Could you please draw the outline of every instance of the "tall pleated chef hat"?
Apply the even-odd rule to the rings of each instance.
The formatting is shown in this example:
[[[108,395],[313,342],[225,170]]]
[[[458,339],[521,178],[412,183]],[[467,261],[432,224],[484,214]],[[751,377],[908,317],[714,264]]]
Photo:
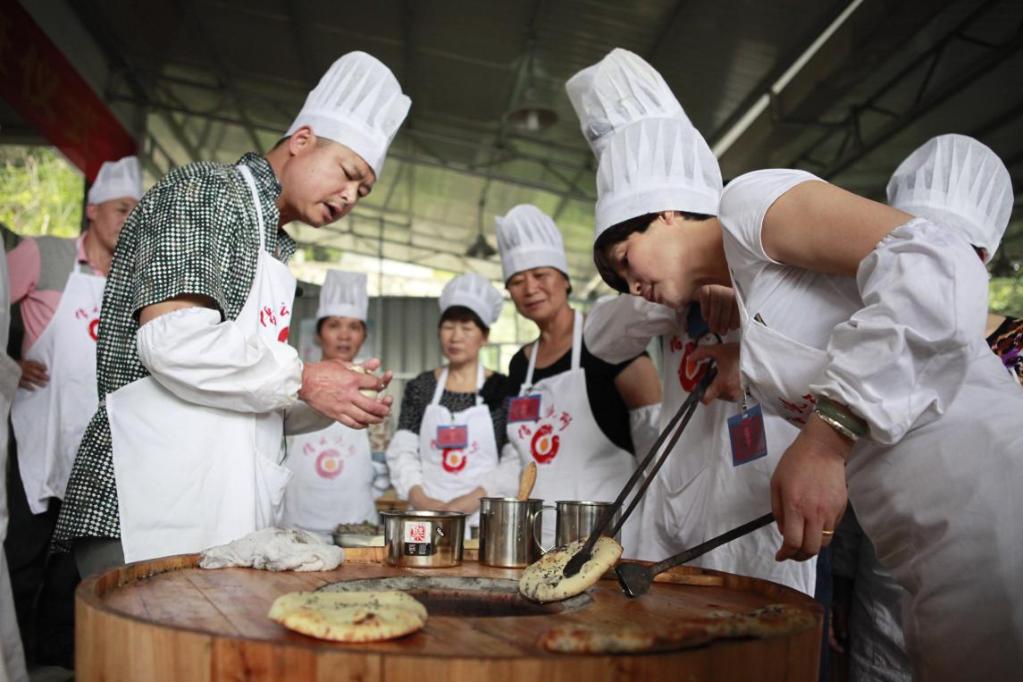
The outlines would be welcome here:
[[[627,50],[615,48],[600,61],[577,73],[566,82],[565,88],[580,123],[581,131],[595,155],[599,155],[608,143],[610,134],[642,119],[657,118],[679,118],[689,121],[680,104],[659,72],[639,56]]]
[[[503,306],[504,300],[500,292],[484,277],[475,273],[465,273],[454,278],[445,285],[440,296],[439,305],[442,314],[451,307],[460,306],[466,307],[478,316],[485,326],[490,327],[496,322],[500,315]]]
[[[320,291],[319,304],[316,316],[317,321],[326,317],[345,317],[357,319],[366,322],[368,309],[367,280],[366,274],[339,270],[328,270],[324,283]]]
[[[528,204],[521,204],[514,207],[503,216],[496,216],[498,249],[501,257],[503,276],[506,283],[516,273],[535,268],[552,267],[569,276],[567,261],[562,236],[552,218],[535,206]]]
[[[1003,162],[991,149],[971,137],[955,134],[947,134],[932,138],[918,148],[898,166],[887,186],[887,197],[891,206],[958,231],[973,245],[985,249],[987,261],[994,255],[1008,225],[1014,201],[1010,175]]]
[[[606,230],[624,221],[646,214],[671,210],[716,215],[723,186],[720,169],[717,160],[699,131],[685,118],[652,118],[640,120],[614,133],[600,155],[597,173],[597,201],[595,209],[595,243]]]
[[[334,62],[308,96],[301,110],[285,135],[290,136],[304,125],[310,126],[316,135],[344,144],[362,157],[379,179],[389,145],[408,112],[411,104],[411,99],[402,93],[400,85],[390,70],[381,62],[367,53],[356,51],[344,55]]]
[[[140,164],[136,156],[127,156],[115,162],[104,162],[88,192],[87,202],[93,204],[99,204],[110,200],[129,197],[137,201],[142,198],[142,176]]]

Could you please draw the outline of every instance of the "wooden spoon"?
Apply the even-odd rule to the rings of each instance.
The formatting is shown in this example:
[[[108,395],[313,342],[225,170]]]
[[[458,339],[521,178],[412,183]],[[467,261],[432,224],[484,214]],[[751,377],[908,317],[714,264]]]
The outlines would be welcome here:
[[[537,475],[537,467],[535,462],[530,461],[524,469],[521,475],[520,483],[517,498],[520,501],[528,500],[534,486]]]

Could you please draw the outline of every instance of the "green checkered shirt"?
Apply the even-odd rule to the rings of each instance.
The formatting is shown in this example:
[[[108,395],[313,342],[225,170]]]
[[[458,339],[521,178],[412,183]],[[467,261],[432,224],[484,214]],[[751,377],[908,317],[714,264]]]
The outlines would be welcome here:
[[[70,540],[81,537],[120,538],[120,527],[111,448],[111,435],[104,402],[106,394],[150,374],[140,363],[136,348],[137,314],[144,307],[186,294],[203,295],[215,301],[226,319],[234,320],[242,309],[255,276],[259,245],[252,195],[241,173],[233,166],[200,161],[171,171],[144,196],[127,219],[120,235],[104,293],[97,348],[97,375],[100,406],[86,431],[76,457],[54,535],[54,547],[59,550],[69,549]],[[295,252],[295,242],[277,227],[280,213],[275,203],[282,190],[267,159],[251,152],[239,160],[250,168],[255,179],[266,232],[266,249],[283,263]]]

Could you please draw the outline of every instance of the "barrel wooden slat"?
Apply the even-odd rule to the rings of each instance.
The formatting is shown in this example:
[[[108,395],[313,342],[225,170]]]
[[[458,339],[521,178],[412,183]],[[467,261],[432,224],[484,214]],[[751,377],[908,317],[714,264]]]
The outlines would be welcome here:
[[[346,550],[346,562],[335,571],[315,573],[271,572],[242,569],[203,570],[196,567],[196,557],[176,557],[133,565],[82,582],[77,598],[77,674],[79,680],[265,680],[284,679],[304,682],[448,679],[520,682],[524,679],[566,680],[673,679],[766,681],[815,680],[820,634],[819,610],[808,597],[772,583],[688,567],[675,568],[644,597],[631,600],[623,595],[614,580],[604,579],[589,592],[594,601],[584,608],[539,616],[513,617],[475,617],[431,616],[422,632],[391,642],[346,645],[320,641],[289,631],[266,617],[273,600],[284,593],[314,589],[331,582],[402,575],[459,576],[518,579],[521,570],[483,567],[471,561],[450,569],[398,569],[381,564],[382,550]],[[537,647],[537,638],[556,624],[632,623],[652,630],[690,615],[703,615],[712,608],[742,611],[777,602],[801,605],[818,613],[818,628],[791,636],[762,640],[722,641],[696,649],[632,656],[571,656],[552,654]],[[718,584],[696,586],[685,584],[690,579]]]

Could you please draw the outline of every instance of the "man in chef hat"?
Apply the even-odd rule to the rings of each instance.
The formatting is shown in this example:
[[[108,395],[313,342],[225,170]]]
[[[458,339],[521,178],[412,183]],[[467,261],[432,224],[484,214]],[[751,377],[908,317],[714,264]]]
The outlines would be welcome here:
[[[12,303],[18,305],[25,332],[20,357],[21,377],[11,410],[16,447],[12,451],[11,519],[7,549],[11,565],[16,604],[28,648],[35,655],[70,665],[71,651],[57,651],[56,640],[70,645],[72,634],[54,638],[43,633],[58,626],[73,609],[73,569],[58,561],[47,563],[48,548],[82,434],[97,407],[96,378],[96,338],[105,283],[121,229],[127,217],[142,196],[142,177],[138,158],[131,156],[103,163],[87,194],[85,231],[77,238],[26,237],[7,255]],[[48,607],[38,609],[37,617],[31,617],[38,599]]]
[[[300,528],[328,537],[340,523],[376,522],[374,479],[376,475],[367,429],[356,429],[334,421],[327,427],[288,436],[286,465],[292,473],[285,496],[283,526]],[[364,273],[329,270],[320,292],[315,338],[322,351],[322,360],[351,364],[359,353],[366,338],[368,313],[367,278]]]
[[[601,245],[625,231],[644,229],[662,213],[684,227],[686,222],[716,215],[723,183],[717,161],[699,131],[693,126],[662,76],[638,55],[616,48],[598,62],[575,75],[565,84],[582,131],[598,159],[598,201],[595,208],[594,258],[601,267]],[[668,461],[652,482],[642,512],[640,558],[657,561],[710,538],[755,516],[769,494],[768,479],[774,460],[764,459],[734,466],[728,441],[727,421],[739,408],[717,401],[698,408]],[[677,310],[628,295],[602,300],[589,312],[584,339],[594,353],[607,361],[620,361],[646,347],[652,337],[661,336],[664,397],[656,431],[665,427],[700,379],[706,365],[694,361],[701,348],[737,342],[737,333],[718,320],[721,300],[729,301],[728,289],[707,286],[701,301]],[[772,560],[779,536],[773,526],[748,535],[696,560],[703,566],[777,581],[813,595],[815,584],[814,562],[780,564]],[[787,423],[766,418],[768,436],[792,439]]]
[[[296,245],[281,228],[293,219],[318,227],[345,216],[379,178],[388,146],[411,105],[388,67],[366,53],[352,52],[334,62],[310,95],[282,141],[265,155],[248,153],[235,164],[196,163],[174,170],[145,195],[123,231],[104,299],[97,361],[101,406],[90,424],[77,455],[55,535],[57,548],[74,549],[82,576],[118,563],[204,549],[277,523],[290,472],[280,464],[286,420],[307,409],[356,429],[379,421],[389,413],[391,400],[362,396],[358,390],[381,390],[391,377],[357,373],[337,360],[304,364],[287,341],[296,282],[285,264]]]

